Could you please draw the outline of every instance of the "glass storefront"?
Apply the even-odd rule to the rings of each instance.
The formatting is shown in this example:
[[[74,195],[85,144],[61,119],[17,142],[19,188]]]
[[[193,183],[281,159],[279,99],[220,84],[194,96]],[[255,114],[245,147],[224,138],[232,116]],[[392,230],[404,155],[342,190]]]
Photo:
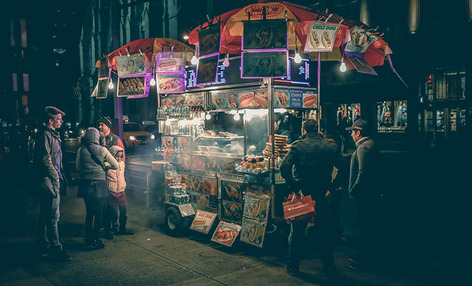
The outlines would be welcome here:
[[[396,101],[385,101],[377,103],[377,130],[379,133],[394,132],[405,132],[407,125],[407,100],[398,100]]]

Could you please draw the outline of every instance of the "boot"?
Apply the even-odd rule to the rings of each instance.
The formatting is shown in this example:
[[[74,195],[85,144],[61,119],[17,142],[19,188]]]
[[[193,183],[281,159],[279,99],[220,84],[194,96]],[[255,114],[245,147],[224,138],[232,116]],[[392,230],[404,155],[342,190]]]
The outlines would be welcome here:
[[[117,222],[114,222],[111,230],[112,233],[117,234],[119,233],[119,227]]]

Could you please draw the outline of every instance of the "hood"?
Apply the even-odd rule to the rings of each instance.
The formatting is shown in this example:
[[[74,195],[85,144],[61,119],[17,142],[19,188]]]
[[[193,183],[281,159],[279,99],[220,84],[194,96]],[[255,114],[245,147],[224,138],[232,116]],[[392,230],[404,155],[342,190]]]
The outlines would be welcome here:
[[[99,139],[100,135],[99,131],[95,128],[93,127],[89,127],[81,139],[81,143],[82,145],[99,144]]]
[[[115,156],[119,151],[123,151],[124,152],[123,148],[119,147],[121,146],[114,145],[112,146],[111,146],[109,150],[110,152],[113,156],[114,158]]]

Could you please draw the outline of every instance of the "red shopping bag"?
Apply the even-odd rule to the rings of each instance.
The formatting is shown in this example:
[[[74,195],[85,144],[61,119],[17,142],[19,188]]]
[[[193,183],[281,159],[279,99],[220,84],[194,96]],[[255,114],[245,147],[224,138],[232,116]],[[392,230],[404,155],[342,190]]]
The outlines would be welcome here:
[[[315,201],[311,199],[311,196],[302,196],[292,195],[287,201],[283,203],[284,215],[284,219],[288,222],[286,223],[291,223],[297,221],[304,221],[313,222],[315,214]]]

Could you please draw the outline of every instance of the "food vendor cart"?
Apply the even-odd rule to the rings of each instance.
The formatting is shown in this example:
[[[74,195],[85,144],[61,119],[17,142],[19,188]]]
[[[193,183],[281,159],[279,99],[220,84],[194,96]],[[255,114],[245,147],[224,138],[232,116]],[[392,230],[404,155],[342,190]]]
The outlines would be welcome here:
[[[281,212],[282,198],[276,195],[280,189],[285,188],[285,184],[279,173],[278,166],[289,149],[289,144],[301,134],[301,121],[307,117],[318,118],[319,99],[315,88],[309,87],[309,74],[299,74],[300,69],[309,72],[309,61],[296,64],[291,60],[292,77],[283,80],[271,79],[246,80],[236,77],[231,77],[232,70],[238,71],[239,59],[232,59],[230,68],[219,65],[219,83],[208,86],[192,88],[192,82],[187,82],[187,89],[185,93],[164,95],[160,95],[157,116],[162,143],[159,150],[165,160],[153,163],[154,172],[161,172],[166,179],[165,188],[165,203],[169,204],[166,209],[166,225],[171,230],[181,231],[189,228],[206,233],[213,229],[211,224],[198,221],[199,213],[213,214],[212,220],[234,225],[239,226],[240,240],[259,247],[263,246],[264,235],[268,227],[273,230],[275,221],[283,216]],[[295,126],[292,136],[280,134],[280,122],[287,118],[292,118]],[[191,205],[197,215],[193,216],[178,209],[179,205]],[[216,234],[222,231],[215,231],[214,240],[223,244]],[[205,229],[199,228],[198,223],[206,225]],[[168,166],[163,169],[160,165]],[[191,68],[187,73],[192,73]]]

